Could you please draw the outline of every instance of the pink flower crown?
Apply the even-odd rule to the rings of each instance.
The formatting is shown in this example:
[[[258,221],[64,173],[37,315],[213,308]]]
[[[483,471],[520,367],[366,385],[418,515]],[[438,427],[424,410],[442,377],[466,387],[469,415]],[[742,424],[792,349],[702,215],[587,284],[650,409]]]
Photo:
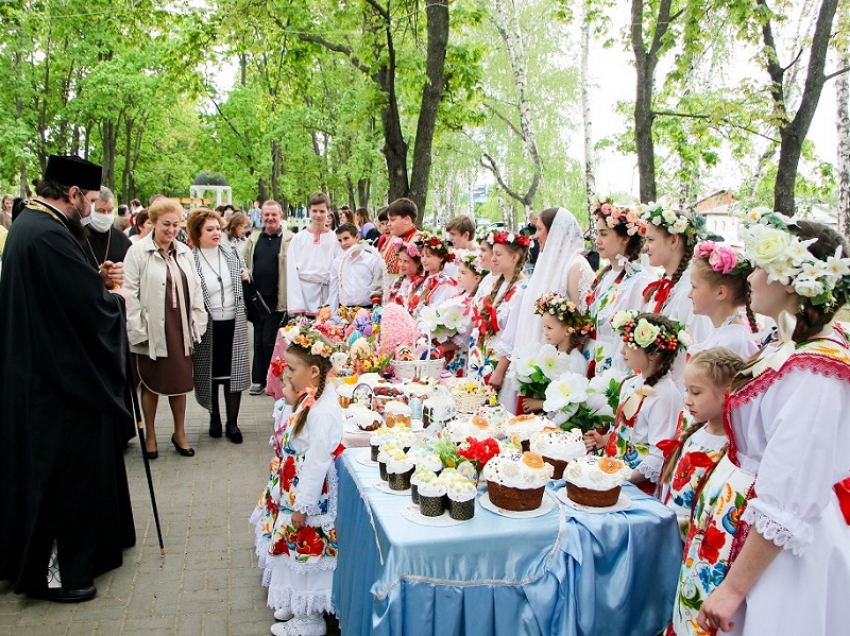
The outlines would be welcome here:
[[[646,222],[639,217],[637,213],[629,208],[624,208],[616,207],[608,201],[597,201],[591,208],[591,214],[599,215],[603,218],[608,228],[613,229],[619,226],[625,228],[629,237],[636,234],[645,235],[646,231]]]
[[[321,333],[312,329],[306,329],[296,325],[290,325],[284,328],[285,337],[289,342],[302,348],[312,355],[324,358],[329,358],[333,352],[332,347],[326,344]]]
[[[415,242],[406,243],[399,237],[394,237],[392,240],[392,244],[397,251],[405,250],[408,256],[415,259],[421,259],[422,255],[419,245]]]
[[[695,246],[694,257],[706,261],[714,272],[725,275],[739,275],[748,276],[753,270],[751,264],[745,259],[743,254],[741,254],[729,247],[718,244],[713,241],[706,240],[699,243]]]
[[[583,315],[576,305],[565,296],[557,292],[548,292],[538,298],[535,304],[535,313],[539,315],[549,314],[554,316],[561,322],[567,325],[571,332],[586,335],[593,333],[595,321],[589,313]]]

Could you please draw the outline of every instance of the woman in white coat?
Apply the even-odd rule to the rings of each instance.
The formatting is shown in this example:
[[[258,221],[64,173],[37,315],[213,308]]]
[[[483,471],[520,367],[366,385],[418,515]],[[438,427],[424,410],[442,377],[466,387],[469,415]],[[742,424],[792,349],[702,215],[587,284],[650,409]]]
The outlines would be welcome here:
[[[208,318],[205,309],[201,284],[190,248],[176,239],[183,213],[182,206],[174,200],[160,199],[148,209],[154,231],[130,247],[125,258],[125,289],[131,294],[128,309],[128,334],[137,382],[141,385],[142,404],[146,425],[147,447],[145,451],[151,460],[158,456],[155,426],[155,418],[159,395],[168,396],[174,422],[174,432],[170,441],[181,456],[192,457],[194,453],[186,438],[184,423],[188,393],[193,390],[192,350],[206,330]]]

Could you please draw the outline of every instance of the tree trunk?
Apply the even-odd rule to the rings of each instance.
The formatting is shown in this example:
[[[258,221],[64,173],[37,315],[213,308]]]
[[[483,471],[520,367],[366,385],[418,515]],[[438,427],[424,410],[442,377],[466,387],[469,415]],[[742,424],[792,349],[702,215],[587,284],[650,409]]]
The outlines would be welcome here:
[[[129,205],[129,201],[134,197],[130,194],[131,164],[132,130],[133,126],[133,119],[128,116],[125,120],[125,138],[124,161],[124,167],[122,173],[122,180],[121,201],[125,204]]]
[[[261,176],[258,180],[257,187],[259,200],[261,204],[269,199],[268,193],[268,189],[265,181]]]
[[[652,137],[653,116],[651,109],[654,75],[654,65],[646,50],[643,38],[643,0],[632,0],[631,13],[632,22],[631,33],[631,42],[634,53],[637,79],[636,84],[636,96],[634,110],[635,139],[638,158],[639,192],[640,201],[644,203],[655,201],[656,197],[654,143]]]
[[[407,168],[407,158],[408,146],[403,135],[397,99],[395,91],[395,55],[390,35],[388,37],[390,56],[390,64],[381,68],[373,78],[387,95],[387,102],[381,110],[381,118],[384,137],[384,145],[382,149],[386,162],[388,174],[388,198],[390,202],[401,197],[406,197],[409,193],[409,184]]]
[[[423,220],[432,160],[432,150],[439,105],[443,94],[445,83],[445,61],[449,35],[450,16],[449,11],[449,0],[430,0],[426,7],[427,27],[427,46],[426,69],[427,79],[423,87],[413,157],[413,167],[410,186],[410,197],[418,206],[421,220]]]
[[[580,75],[582,118],[584,141],[585,176],[585,188],[588,210],[598,198],[596,191],[595,158],[592,131],[592,116],[588,66],[589,68],[590,25],[586,2],[582,2],[581,29],[581,56]]]
[[[762,27],[763,41],[766,47],[767,71],[772,81],[771,94],[777,114],[784,117],[779,125],[781,143],[774,192],[774,210],[793,216],[796,208],[795,189],[798,166],[804,141],[808,133],[826,78],[824,72],[834,16],[837,8],[838,0],[822,0],[809,53],[809,60],[804,89],[799,107],[793,119],[788,122],[783,82],[786,69],[780,65],[770,20],[765,21]],[[757,0],[757,4],[766,7],[766,0]]]
[[[837,156],[837,171],[838,227],[845,237],[850,238],[850,112],[848,112],[848,102],[850,102],[850,78],[847,73],[843,73],[836,78],[836,102],[837,106],[836,125],[838,141]],[[844,68],[850,66],[850,51],[846,46],[839,56],[838,68]]]
[[[272,194],[273,198],[277,201],[280,195],[279,186],[280,164],[280,150],[277,141],[273,139],[271,142],[272,162],[271,182]]]
[[[102,148],[102,183],[114,191],[115,187],[115,154],[117,142],[117,134],[115,122],[110,119],[107,119],[102,122],[101,128]]]
[[[494,25],[504,42],[507,50],[517,92],[517,109],[519,113],[520,125],[519,130],[509,121],[497,111],[493,110],[498,116],[506,121],[511,129],[518,134],[532,162],[534,169],[531,183],[525,193],[521,194],[505,182],[491,155],[486,152],[481,164],[491,171],[506,194],[523,205],[527,216],[532,210],[533,204],[542,174],[542,165],[536,144],[529,103],[526,96],[528,83],[527,76],[528,65],[523,38],[520,28],[520,22],[515,0],[494,0],[498,19],[493,20]],[[507,1],[511,3],[508,11],[502,1]]]
[[[28,171],[26,161],[21,160],[19,165],[20,175],[20,196],[24,198],[28,197],[29,190],[28,179]]]
[[[358,179],[357,190],[358,207],[369,208],[371,204],[371,183],[369,179],[365,177]]]

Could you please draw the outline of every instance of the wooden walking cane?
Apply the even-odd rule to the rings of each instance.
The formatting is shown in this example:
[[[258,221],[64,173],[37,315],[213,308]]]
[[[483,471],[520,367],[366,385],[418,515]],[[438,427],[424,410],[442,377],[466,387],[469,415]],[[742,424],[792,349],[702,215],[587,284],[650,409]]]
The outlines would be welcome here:
[[[152,479],[150,464],[146,451],[145,430],[136,387],[132,386],[133,382],[132,363],[132,355],[128,353],[128,380],[131,384],[131,398],[134,414],[137,424],[138,432],[140,440],[140,445],[148,483],[152,507],[161,555],[165,555],[164,545],[162,535],[160,522]]]

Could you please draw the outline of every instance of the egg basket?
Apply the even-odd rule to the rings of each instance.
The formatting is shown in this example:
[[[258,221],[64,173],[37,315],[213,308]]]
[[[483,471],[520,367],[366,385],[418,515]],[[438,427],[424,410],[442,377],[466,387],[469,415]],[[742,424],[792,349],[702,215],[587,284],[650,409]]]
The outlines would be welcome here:
[[[395,377],[399,380],[420,378],[421,379],[427,378],[440,379],[442,372],[445,367],[445,358],[441,358],[430,360],[413,360],[409,361],[393,360],[391,363]]]

